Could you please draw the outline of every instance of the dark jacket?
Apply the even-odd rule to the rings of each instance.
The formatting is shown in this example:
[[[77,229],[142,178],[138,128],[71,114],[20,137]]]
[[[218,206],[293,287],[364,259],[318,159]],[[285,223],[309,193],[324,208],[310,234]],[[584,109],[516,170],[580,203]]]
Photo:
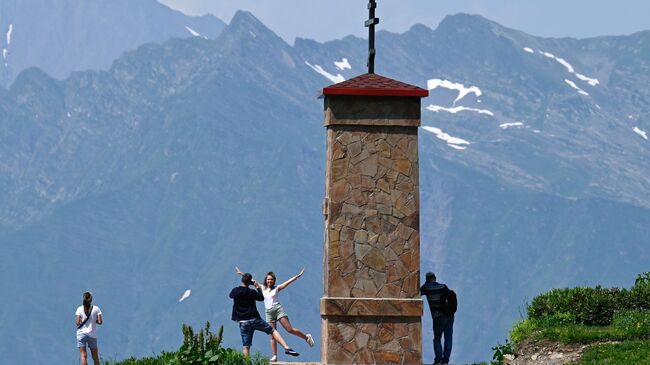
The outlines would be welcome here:
[[[242,321],[254,319],[261,319],[256,306],[256,301],[263,301],[264,299],[261,288],[256,290],[248,287],[239,286],[232,289],[229,295],[229,297],[233,299],[233,306],[231,319],[234,321]]]
[[[431,312],[432,318],[436,318],[443,315],[442,309],[444,302],[443,297],[443,293],[449,289],[446,285],[436,282],[426,282],[420,289],[420,294],[426,296],[429,307]]]

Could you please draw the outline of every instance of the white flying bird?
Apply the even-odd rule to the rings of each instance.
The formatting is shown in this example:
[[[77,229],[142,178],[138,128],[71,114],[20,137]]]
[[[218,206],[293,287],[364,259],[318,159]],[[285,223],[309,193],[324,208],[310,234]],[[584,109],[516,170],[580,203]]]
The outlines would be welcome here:
[[[181,302],[190,297],[191,293],[191,290],[187,288],[179,300],[179,302]]]

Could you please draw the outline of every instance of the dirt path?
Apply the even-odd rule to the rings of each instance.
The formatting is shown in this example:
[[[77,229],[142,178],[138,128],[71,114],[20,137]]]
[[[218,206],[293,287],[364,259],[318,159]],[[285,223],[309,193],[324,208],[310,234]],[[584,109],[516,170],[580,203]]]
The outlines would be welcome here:
[[[602,343],[580,344],[564,344],[548,341],[531,343],[526,341],[518,346],[516,358],[505,363],[511,365],[564,365],[579,360],[585,349],[591,346],[600,344]],[[615,343],[613,342],[602,342],[605,343]]]

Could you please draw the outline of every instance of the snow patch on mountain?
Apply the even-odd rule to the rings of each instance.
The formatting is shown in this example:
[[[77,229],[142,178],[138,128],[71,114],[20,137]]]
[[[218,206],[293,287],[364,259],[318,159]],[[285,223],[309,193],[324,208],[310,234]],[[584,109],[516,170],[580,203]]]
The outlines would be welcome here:
[[[185,28],[192,36],[197,37],[204,37],[199,33],[197,32],[193,29],[187,26],[185,26]]]
[[[455,137],[443,132],[441,129],[434,127],[426,126],[421,127],[427,131],[435,135],[437,138],[447,142],[448,146],[456,149],[463,150],[467,147],[462,145],[467,145],[471,144],[471,143],[461,138]]]
[[[504,123],[499,125],[499,127],[505,130],[505,129],[514,128],[520,128],[524,126],[524,123],[522,122],[514,122],[512,123]]]
[[[587,96],[590,94],[583,90],[579,87],[572,81],[567,79],[565,79],[565,82],[570,86],[576,90],[581,94]]]
[[[341,70],[350,69],[352,68],[347,58],[344,58],[340,61],[335,61],[334,63],[337,68],[337,69]]]
[[[449,108],[437,105],[431,105],[427,106],[427,109],[433,112],[437,112],[442,111],[448,112],[454,114],[465,111],[476,112],[480,114],[484,114],[494,116],[494,114],[492,111],[485,109],[481,109],[462,106],[451,107]]]
[[[427,86],[429,90],[433,90],[439,87],[445,88],[450,90],[454,90],[458,91],[458,95],[454,101],[454,106],[456,102],[461,100],[467,95],[471,93],[475,94],[477,98],[482,95],[482,91],[478,87],[474,86],[467,87],[460,83],[457,83],[446,80],[436,79],[431,79],[427,81]]]
[[[250,31],[249,30],[249,34],[254,38],[258,37],[257,36],[254,32]]]
[[[549,52],[547,52],[539,50],[539,54],[540,53],[543,55],[548,58],[555,59],[555,55]]]
[[[534,50],[528,47],[524,47],[523,49],[524,51],[529,53],[534,54]]]
[[[648,137],[646,132],[635,126],[633,130],[636,133],[643,138],[643,139],[648,140]]]
[[[2,52],[2,56],[4,60],[6,60],[8,55],[8,50],[5,48],[3,48]]]
[[[6,40],[7,46],[10,46],[11,44],[13,29],[13,24],[10,24],[8,30],[6,34]]]
[[[340,74],[335,75],[331,74],[326,71],[319,65],[313,65],[306,61],[305,60],[305,64],[321,75],[325,77],[334,83],[338,83],[342,82],[346,80],[345,77]]]
[[[585,81],[591,85],[591,86],[595,86],[599,84],[599,80],[597,79],[588,77],[579,73],[577,73],[575,74],[578,79]]]
[[[575,71],[572,65],[562,58],[558,57],[555,57],[556,61],[565,67],[569,73],[574,73]]]
[[[577,73],[572,65],[563,58],[555,56],[554,54],[540,50],[538,52],[548,58],[554,59],[557,62],[566,68],[567,72],[573,74],[579,79],[588,83],[589,85],[594,86],[601,84],[598,79],[586,76],[580,73]],[[584,94],[587,95],[589,94]]]

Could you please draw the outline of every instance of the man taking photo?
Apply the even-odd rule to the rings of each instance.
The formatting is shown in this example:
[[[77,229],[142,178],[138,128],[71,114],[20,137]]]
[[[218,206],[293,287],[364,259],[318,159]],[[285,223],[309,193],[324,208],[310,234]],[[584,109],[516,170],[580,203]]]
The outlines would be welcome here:
[[[232,289],[228,297],[233,298],[232,320],[238,322],[243,344],[243,353],[247,358],[250,354],[250,348],[252,344],[254,331],[261,331],[273,337],[285,350],[285,354],[293,356],[298,356],[299,354],[290,348],[284,340],[278,331],[274,330],[270,324],[261,319],[256,307],[256,301],[263,301],[264,299],[261,287],[252,277],[251,273],[244,273],[241,280],[242,284]],[[254,285],[255,289],[249,288],[250,284]]]

